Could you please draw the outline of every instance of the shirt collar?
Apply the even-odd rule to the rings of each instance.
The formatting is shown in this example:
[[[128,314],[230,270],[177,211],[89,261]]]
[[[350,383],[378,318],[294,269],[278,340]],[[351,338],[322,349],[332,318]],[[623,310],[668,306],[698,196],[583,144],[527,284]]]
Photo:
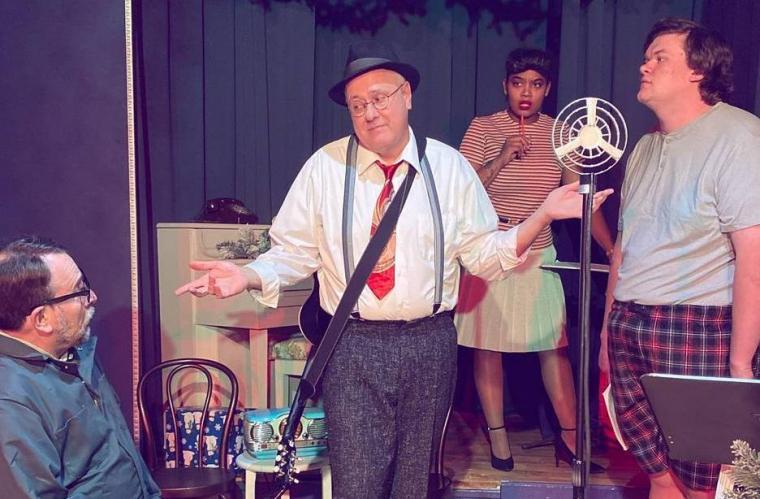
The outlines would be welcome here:
[[[669,133],[659,132],[660,136],[669,140],[676,140],[690,133],[694,129],[701,126],[707,117],[712,114],[724,104],[720,101],[711,106],[708,110],[698,117],[685,125]]]
[[[0,329],[0,354],[29,361],[50,361],[55,364],[65,367],[79,364],[81,350],[88,354],[93,349],[97,339],[94,336],[85,344],[79,347],[69,349],[60,360],[48,352],[31,343],[14,336],[8,334]]]
[[[16,336],[11,335],[1,330],[0,331],[0,353],[13,357],[20,358],[27,358],[31,359],[38,358],[54,358],[50,353],[39,347]]]
[[[409,127],[409,139],[400,156],[394,162],[403,161],[411,166],[421,173],[419,158],[417,150],[417,146],[415,137],[411,127]],[[367,169],[380,160],[379,156],[375,153],[366,149],[359,144],[357,154],[357,172],[360,176],[365,173]]]

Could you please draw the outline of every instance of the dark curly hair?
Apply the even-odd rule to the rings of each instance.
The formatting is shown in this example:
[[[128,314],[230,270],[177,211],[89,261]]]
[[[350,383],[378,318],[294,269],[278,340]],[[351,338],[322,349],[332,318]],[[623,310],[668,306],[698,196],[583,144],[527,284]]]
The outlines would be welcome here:
[[[688,67],[704,77],[699,84],[700,95],[705,103],[712,105],[720,101],[726,101],[733,90],[733,75],[732,71],[733,55],[731,48],[719,33],[690,20],[670,17],[662,19],[655,24],[647,36],[644,46],[644,52],[657,37],[666,34],[686,34],[685,50]]]
[[[528,70],[534,70],[547,80],[547,83],[551,83],[553,79],[553,60],[550,54],[540,49],[528,48],[519,48],[510,52],[505,63],[505,68],[506,78],[509,78],[511,75],[521,73]]]
[[[50,288],[51,274],[49,269],[42,257],[46,255],[58,253],[68,253],[63,247],[53,241],[35,236],[31,236],[13,241],[0,250],[0,329],[10,331],[17,331],[23,324],[24,320],[34,307],[48,299],[52,298],[52,292]]]

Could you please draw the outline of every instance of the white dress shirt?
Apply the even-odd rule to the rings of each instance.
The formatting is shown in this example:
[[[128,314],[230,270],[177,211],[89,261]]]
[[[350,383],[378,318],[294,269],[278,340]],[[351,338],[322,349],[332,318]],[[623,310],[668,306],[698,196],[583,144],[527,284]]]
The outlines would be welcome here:
[[[265,306],[277,307],[280,290],[309,276],[316,271],[320,282],[320,302],[326,312],[333,314],[346,287],[348,277],[344,275],[342,240],[343,196],[348,136],[320,148],[309,158],[293,183],[270,230],[272,249],[247,266],[261,277],[262,291],[252,290],[253,296]],[[461,264],[471,273],[489,280],[505,278],[511,268],[523,263],[525,256],[516,256],[517,227],[507,231],[497,231],[497,216],[481,182],[465,158],[456,150],[436,140],[428,139],[426,149],[440,203],[444,235],[444,275],[441,311],[451,310],[456,306]],[[398,160],[404,161],[393,177],[394,193],[398,191],[410,165],[418,172],[396,227],[395,286],[381,301],[365,286],[358,300],[358,309],[362,318],[373,320],[411,320],[431,315],[435,289],[433,218],[421,170],[414,136],[410,127],[410,139]],[[376,154],[359,146],[353,215],[353,261],[358,262],[369,241],[372,214],[384,180]]]

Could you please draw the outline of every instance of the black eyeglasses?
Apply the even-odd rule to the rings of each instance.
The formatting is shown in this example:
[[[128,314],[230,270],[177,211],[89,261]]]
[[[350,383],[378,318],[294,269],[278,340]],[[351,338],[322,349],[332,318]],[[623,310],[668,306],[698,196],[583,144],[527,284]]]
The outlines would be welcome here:
[[[372,104],[376,110],[382,110],[387,108],[391,97],[399,91],[407,81],[405,81],[389,94],[381,93],[377,93],[371,97],[369,102],[359,98],[355,98],[349,101],[348,107],[351,114],[356,117],[360,117],[364,115],[369,104]]]
[[[40,306],[51,305],[63,302],[73,298],[81,297],[85,297],[85,304],[89,305],[92,298],[91,286],[85,274],[80,269],[82,280],[83,288],[77,291],[60,296],[48,299],[35,306],[32,310]]]

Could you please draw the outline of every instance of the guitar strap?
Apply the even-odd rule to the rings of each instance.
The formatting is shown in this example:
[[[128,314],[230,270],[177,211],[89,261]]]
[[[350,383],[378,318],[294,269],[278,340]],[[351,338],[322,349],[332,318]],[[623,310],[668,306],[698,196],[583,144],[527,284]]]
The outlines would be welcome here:
[[[398,193],[394,197],[386,212],[380,222],[375,233],[368,244],[349,280],[343,295],[329,324],[320,343],[314,346],[310,354],[297,390],[297,398],[304,400],[312,396],[316,391],[316,387],[333,352],[340,338],[351,313],[359,297],[374,266],[391,236],[407,198],[417,172],[415,168],[410,167]],[[426,141],[423,137],[418,143],[418,153],[423,157],[425,149]],[[351,139],[356,150],[355,139],[353,134],[349,140],[349,157],[351,153]],[[348,223],[344,212],[344,229]],[[348,170],[356,169],[347,165]],[[354,149],[354,164],[356,154]]]

